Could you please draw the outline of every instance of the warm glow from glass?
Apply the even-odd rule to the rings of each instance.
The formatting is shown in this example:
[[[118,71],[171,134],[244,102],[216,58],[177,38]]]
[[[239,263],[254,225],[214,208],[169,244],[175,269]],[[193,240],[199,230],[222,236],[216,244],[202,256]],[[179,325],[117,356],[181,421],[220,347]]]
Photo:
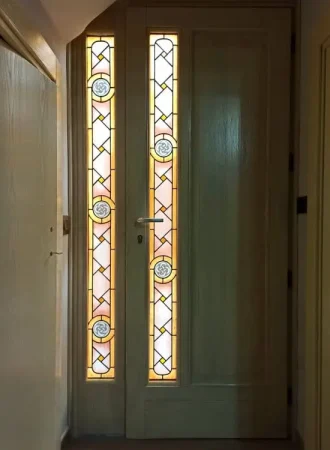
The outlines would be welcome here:
[[[149,216],[163,219],[163,223],[151,224],[149,242],[149,381],[156,381],[165,380],[174,382],[177,378],[177,183],[178,173],[177,164],[178,138],[177,119],[178,107],[177,103],[178,93],[178,35],[150,34],[149,87]]]
[[[114,37],[88,37],[86,43],[87,76],[86,93],[87,122],[88,206],[88,286],[87,309],[87,379],[113,379],[115,375],[115,245],[115,220],[116,216],[115,203],[115,103]]]

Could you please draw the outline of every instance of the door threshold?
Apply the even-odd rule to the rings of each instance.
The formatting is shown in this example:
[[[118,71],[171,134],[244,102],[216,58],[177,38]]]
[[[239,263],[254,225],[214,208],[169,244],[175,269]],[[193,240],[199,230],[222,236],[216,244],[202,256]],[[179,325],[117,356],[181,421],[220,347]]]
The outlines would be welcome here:
[[[279,450],[299,450],[299,446],[295,442],[288,440],[234,440],[228,439],[218,440],[192,439],[141,440],[137,440],[121,438],[88,438],[73,439],[63,445],[61,450],[189,450]]]

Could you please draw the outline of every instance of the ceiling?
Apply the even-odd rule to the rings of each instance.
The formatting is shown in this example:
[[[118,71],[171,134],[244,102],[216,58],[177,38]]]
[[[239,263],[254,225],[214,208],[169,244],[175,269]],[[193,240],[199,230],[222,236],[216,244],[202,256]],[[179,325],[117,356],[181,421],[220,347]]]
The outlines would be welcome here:
[[[79,35],[86,27],[93,20],[112,4],[116,0],[40,0],[43,6],[56,28],[62,39],[67,43]]]

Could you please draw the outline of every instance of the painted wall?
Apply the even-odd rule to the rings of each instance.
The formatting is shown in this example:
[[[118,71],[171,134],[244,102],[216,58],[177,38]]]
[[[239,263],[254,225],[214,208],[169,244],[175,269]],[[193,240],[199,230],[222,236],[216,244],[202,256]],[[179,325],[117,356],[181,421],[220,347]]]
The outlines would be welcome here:
[[[55,25],[64,41],[68,43],[80,34],[90,22],[111,5],[115,0],[54,0],[41,0],[42,4]]]

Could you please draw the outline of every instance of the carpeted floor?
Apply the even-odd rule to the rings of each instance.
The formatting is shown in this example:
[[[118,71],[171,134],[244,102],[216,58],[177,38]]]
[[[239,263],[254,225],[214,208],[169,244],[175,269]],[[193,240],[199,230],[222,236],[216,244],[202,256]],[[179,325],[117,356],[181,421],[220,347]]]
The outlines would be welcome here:
[[[291,441],[271,440],[260,440],[256,441],[232,440],[138,440],[116,439],[87,439],[73,440],[65,444],[61,450],[297,450],[297,448]]]

